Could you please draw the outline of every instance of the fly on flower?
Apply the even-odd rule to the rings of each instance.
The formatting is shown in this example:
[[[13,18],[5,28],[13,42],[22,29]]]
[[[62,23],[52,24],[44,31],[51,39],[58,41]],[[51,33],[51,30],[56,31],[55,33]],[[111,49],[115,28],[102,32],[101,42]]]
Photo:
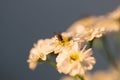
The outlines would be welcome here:
[[[54,33],[56,38],[60,41],[63,42],[64,41],[62,35],[59,33]]]

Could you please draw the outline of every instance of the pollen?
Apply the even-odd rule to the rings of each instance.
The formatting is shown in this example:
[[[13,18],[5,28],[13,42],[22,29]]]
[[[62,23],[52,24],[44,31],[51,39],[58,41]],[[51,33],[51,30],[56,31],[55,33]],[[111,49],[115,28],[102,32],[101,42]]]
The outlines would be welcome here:
[[[80,56],[78,52],[73,52],[72,54],[71,52],[70,59],[73,61],[79,61],[80,60]]]

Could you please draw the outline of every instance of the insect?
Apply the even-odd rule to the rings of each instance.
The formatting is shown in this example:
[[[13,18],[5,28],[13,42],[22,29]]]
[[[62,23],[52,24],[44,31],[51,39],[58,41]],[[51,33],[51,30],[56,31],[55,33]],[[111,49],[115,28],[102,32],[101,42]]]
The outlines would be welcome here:
[[[63,42],[64,41],[62,35],[59,33],[54,33],[56,38],[60,41]]]

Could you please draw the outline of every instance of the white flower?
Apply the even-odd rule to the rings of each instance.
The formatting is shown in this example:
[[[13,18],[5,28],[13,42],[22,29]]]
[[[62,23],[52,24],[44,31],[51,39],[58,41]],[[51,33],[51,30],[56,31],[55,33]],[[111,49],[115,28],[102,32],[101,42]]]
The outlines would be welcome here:
[[[57,56],[56,60],[57,64],[57,68],[60,73],[69,74],[72,76],[74,76],[78,74],[80,75],[84,75],[84,74],[87,70],[91,70],[93,68],[93,64],[95,64],[95,62],[96,62],[94,57],[91,57],[92,53],[92,49],[84,50],[85,49],[79,50],[79,46],[78,43],[75,42],[72,49],[70,50],[64,49],[63,52],[62,52]]]
[[[100,28],[90,28],[92,29],[86,28],[86,30],[81,34],[76,34],[73,38],[73,40],[79,42],[79,44],[83,45],[83,46],[88,42],[94,39],[95,38],[100,38],[104,33],[104,29]]]
[[[54,43],[53,42],[54,49],[54,53],[58,53],[62,52],[62,50],[66,48],[70,49],[73,43],[73,40],[68,37],[68,36],[64,34],[65,35],[61,34],[56,34],[54,38],[56,39]]]
[[[77,25],[72,25],[67,31],[71,36],[72,37],[77,34],[80,34],[85,31],[85,26],[84,26],[80,24],[75,24]]]
[[[40,59],[44,61],[46,60],[46,56],[50,53],[53,52],[53,46],[50,45],[53,44],[54,40],[52,39],[47,39],[43,40],[41,39],[36,43],[38,44],[34,44],[34,46],[30,51],[29,59],[27,61],[29,64],[29,68],[33,70],[34,69],[35,69],[38,63],[39,58]]]
[[[87,17],[86,17],[74,22],[67,30],[66,33],[67,31],[70,35],[71,33],[71,36],[73,36],[77,34],[81,34],[87,29],[85,28],[89,28],[92,24],[93,25],[97,18],[93,16],[89,16]]]
[[[120,30],[120,26],[119,22],[116,21],[112,19],[108,18],[106,18],[108,19],[104,18],[100,20],[99,21],[95,26],[97,28],[105,29],[104,30],[105,33],[111,32],[115,32]]]
[[[54,46],[51,46],[55,43],[55,39],[53,38],[49,39],[42,39],[44,40],[40,39],[37,44],[38,48],[39,49],[47,55],[52,52],[53,52]]]
[[[29,59],[27,61],[29,64],[29,68],[33,70],[35,69],[38,63],[38,61],[40,57],[38,50],[36,48],[32,48],[30,51]]]

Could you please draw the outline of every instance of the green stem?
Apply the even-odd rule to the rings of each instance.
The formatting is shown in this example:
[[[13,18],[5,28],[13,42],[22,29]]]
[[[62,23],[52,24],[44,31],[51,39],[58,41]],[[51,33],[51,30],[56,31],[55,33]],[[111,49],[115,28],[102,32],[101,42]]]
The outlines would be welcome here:
[[[83,76],[78,76],[81,80],[85,80]]]
[[[93,40],[89,41],[89,48],[92,48],[93,46],[93,42],[95,38]]]
[[[85,80],[84,77],[84,76],[77,75],[73,77],[73,80]]]
[[[51,60],[48,58],[47,58],[46,62],[48,63],[55,68],[56,68],[56,64]]]
[[[116,62],[114,57],[111,52],[107,41],[105,36],[102,37],[102,42],[103,48],[106,53],[106,56],[108,60],[113,66],[118,72],[118,66]]]

